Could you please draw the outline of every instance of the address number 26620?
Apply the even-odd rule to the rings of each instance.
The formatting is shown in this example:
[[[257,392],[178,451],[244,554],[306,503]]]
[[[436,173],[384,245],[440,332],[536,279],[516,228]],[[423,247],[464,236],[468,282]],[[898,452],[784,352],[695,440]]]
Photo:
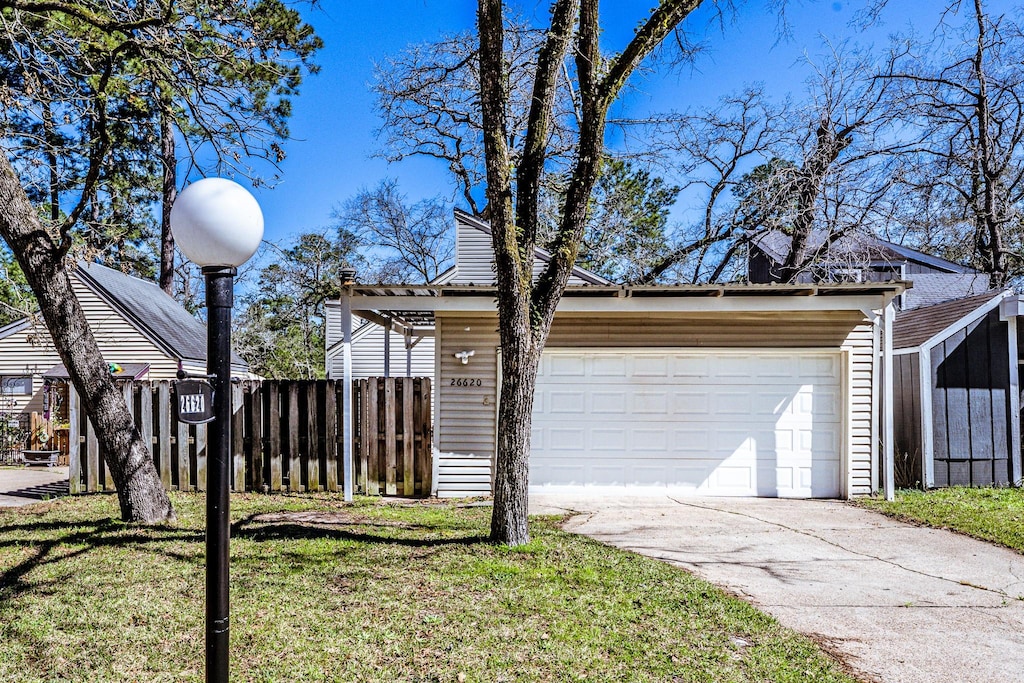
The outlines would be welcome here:
[[[450,386],[457,387],[482,387],[482,379],[478,378],[452,378],[450,381]]]

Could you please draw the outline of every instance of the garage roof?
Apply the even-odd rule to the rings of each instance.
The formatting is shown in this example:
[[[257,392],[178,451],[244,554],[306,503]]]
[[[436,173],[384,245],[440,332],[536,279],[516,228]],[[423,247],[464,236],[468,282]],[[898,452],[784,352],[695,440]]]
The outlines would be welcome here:
[[[906,289],[907,283],[894,281],[885,283],[781,284],[646,285],[591,285],[567,287],[558,310],[594,313],[636,312],[741,311],[853,310],[869,315]],[[436,311],[493,311],[498,287],[471,285],[353,285],[348,290],[353,312],[381,324],[393,324],[407,328],[432,328]]]

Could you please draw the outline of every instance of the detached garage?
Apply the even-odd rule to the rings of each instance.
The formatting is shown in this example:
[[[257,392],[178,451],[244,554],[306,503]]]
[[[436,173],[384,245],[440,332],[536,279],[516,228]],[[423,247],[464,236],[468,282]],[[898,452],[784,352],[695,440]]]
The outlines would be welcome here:
[[[530,485],[533,490],[568,490],[606,495],[630,491],[680,494],[846,498],[878,491],[885,479],[881,444],[885,423],[877,409],[882,392],[880,342],[902,283],[816,285],[730,285],[647,287],[571,284],[559,307],[540,368],[533,418]],[[437,496],[489,495],[497,434],[496,411],[500,387],[500,358],[493,286],[457,284],[393,288],[350,286],[342,309],[401,328],[406,320],[420,331],[432,320],[435,339],[435,478]]]

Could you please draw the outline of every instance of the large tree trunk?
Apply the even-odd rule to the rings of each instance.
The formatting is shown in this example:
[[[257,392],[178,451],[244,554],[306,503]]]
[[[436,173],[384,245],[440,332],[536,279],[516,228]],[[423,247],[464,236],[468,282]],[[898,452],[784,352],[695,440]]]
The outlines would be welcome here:
[[[518,339],[530,339],[529,330],[506,330],[502,324],[502,383],[498,414],[499,425],[497,450],[500,455],[494,481],[494,504],[491,522],[491,539],[512,546],[525,544],[529,541],[528,516],[528,504],[529,456],[531,448],[532,411],[540,349],[532,345],[515,343]]]
[[[64,263],[64,251],[42,226],[11,165],[5,157],[0,160],[0,234],[11,247],[38,301],[42,315],[58,352],[92,422],[100,447],[117,489],[122,519],[128,522],[156,523],[174,519],[173,507],[163,488],[149,452],[133,422],[123,398],[115,386],[79,303],[74,294]]]

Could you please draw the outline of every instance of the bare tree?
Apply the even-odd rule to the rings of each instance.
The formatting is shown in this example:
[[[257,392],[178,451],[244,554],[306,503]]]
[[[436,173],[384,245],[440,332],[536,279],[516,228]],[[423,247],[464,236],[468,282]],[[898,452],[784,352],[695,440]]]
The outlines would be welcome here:
[[[481,108],[479,92],[479,42],[476,33],[465,32],[442,37],[439,41],[410,46],[377,67],[373,87],[383,121],[379,133],[385,145],[384,156],[391,162],[412,156],[422,156],[441,160],[446,164],[469,211],[475,215],[484,215],[486,206],[480,204],[479,189],[486,180]],[[544,32],[530,27],[519,19],[508,22],[503,33],[508,99],[505,105],[507,145],[514,158],[525,133],[538,50],[545,38]],[[549,156],[551,160],[562,159],[572,148],[573,127],[577,118],[572,93],[563,79],[556,92],[552,108],[552,125],[548,132]]]
[[[454,243],[449,230],[450,211],[444,203],[437,199],[423,200],[410,204],[393,180],[382,180],[374,190],[363,189],[335,212],[335,220],[342,237],[347,237],[362,247],[366,261],[371,267],[371,272],[360,276],[362,280],[395,283],[430,282],[451,265],[454,258]]]
[[[718,280],[743,242],[743,232],[746,227],[741,215],[742,208],[734,205],[734,193],[750,163],[764,160],[777,150],[784,140],[786,105],[774,105],[769,102],[760,86],[752,86],[735,95],[723,97],[718,106],[695,112],[687,112],[655,121],[653,139],[663,146],[660,153],[673,158],[676,174],[685,179],[683,191],[701,190],[704,207],[699,220],[681,229],[674,237],[674,246],[633,282],[640,284],[648,284],[662,278],[673,269],[682,271],[676,279],[685,278],[693,282]]]
[[[938,30],[929,42],[913,41],[918,54],[908,54],[893,77],[906,95],[905,122],[921,131],[920,143],[907,154],[899,179],[908,192],[903,224],[909,240],[942,249],[949,257],[969,256],[999,287],[1024,271],[1022,208],[1024,202],[1024,32],[1020,23],[1005,15],[991,16],[982,0],[953,2],[945,7]]]

